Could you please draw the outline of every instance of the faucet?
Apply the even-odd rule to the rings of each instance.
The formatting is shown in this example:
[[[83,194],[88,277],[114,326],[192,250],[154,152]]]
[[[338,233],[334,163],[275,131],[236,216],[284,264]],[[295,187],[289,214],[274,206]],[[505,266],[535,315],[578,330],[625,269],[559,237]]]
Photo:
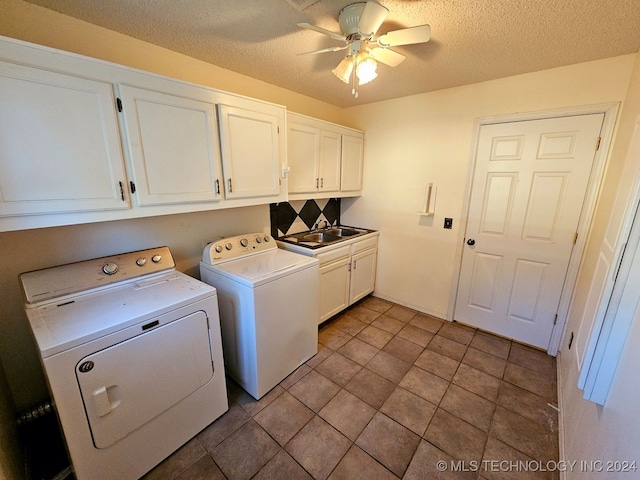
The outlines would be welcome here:
[[[331,226],[327,220],[324,220],[324,227],[323,227],[325,230],[329,228]]]

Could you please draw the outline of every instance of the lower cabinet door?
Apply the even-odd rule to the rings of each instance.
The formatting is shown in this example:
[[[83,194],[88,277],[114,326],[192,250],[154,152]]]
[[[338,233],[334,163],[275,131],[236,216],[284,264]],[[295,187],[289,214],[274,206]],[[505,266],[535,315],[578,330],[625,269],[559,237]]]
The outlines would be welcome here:
[[[350,257],[334,262],[320,267],[320,295],[319,318],[318,323],[321,323],[347,307],[349,304],[349,281],[350,275],[349,271],[350,263]]]
[[[351,265],[350,293],[349,306],[374,291],[375,285],[377,249],[373,248],[356,254],[352,256]]]

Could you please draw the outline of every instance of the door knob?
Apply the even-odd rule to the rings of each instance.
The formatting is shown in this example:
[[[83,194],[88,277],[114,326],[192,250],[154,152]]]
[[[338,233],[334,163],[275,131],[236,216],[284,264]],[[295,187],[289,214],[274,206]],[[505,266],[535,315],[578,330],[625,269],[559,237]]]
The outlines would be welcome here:
[[[467,243],[467,245],[471,246],[475,245],[475,240],[471,238],[469,239],[468,239],[466,243]]]

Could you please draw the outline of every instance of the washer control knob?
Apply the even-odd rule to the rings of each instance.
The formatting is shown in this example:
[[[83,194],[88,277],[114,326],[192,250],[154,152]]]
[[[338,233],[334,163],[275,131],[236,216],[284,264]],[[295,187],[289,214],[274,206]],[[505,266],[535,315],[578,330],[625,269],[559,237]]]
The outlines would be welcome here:
[[[162,260],[162,256],[158,254],[156,254],[152,256],[152,260],[154,263],[158,263]]]
[[[229,242],[228,241],[225,245],[226,250],[231,250],[233,247],[231,243]]]
[[[220,245],[216,245],[215,247],[215,251],[218,253],[221,253],[223,249],[224,248]]]
[[[247,247],[248,245],[248,240],[246,238],[242,238],[240,241],[240,245],[243,247]]]
[[[141,257],[136,260],[136,264],[141,267],[145,265],[147,261],[148,260],[144,257]]]
[[[118,270],[118,265],[112,262],[109,262],[102,267],[103,272],[108,275],[112,275],[116,273]]]
[[[264,236],[264,240],[265,242],[269,242],[270,241],[270,237],[268,236]]]
[[[255,240],[257,242],[255,243],[260,243],[262,242],[262,238],[258,236],[257,236]]]

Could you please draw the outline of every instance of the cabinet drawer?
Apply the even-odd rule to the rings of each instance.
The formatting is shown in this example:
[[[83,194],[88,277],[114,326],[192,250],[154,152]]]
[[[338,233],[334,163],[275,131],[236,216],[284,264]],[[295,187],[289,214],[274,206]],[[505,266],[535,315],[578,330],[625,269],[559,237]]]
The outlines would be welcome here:
[[[351,253],[351,247],[347,245],[343,247],[338,248],[325,253],[321,253],[316,256],[319,261],[321,266],[335,261],[340,259],[349,257]]]
[[[352,253],[354,254],[370,248],[376,248],[378,243],[378,236],[373,236],[373,237],[356,242],[352,246]]]

